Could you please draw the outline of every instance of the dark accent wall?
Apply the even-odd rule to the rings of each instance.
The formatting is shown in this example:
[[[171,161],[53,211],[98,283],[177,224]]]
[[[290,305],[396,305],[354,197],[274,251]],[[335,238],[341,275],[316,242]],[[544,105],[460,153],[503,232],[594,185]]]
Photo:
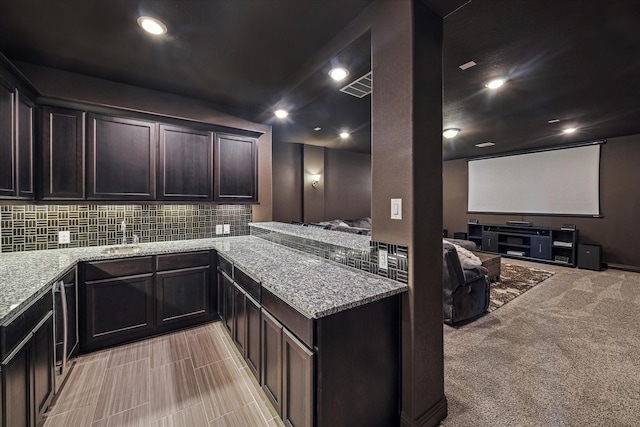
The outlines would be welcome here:
[[[325,200],[324,215],[326,220],[339,219],[351,219],[371,216],[371,155],[346,151],[330,150],[326,149],[325,154]]]
[[[302,221],[302,145],[294,143],[273,143],[273,220],[288,223],[294,221]]]
[[[274,202],[273,217],[275,221],[287,222],[296,221],[314,222],[337,219],[351,219],[371,216],[371,155],[293,143],[273,143],[273,198]],[[318,187],[312,187],[313,177],[316,173],[321,175]]]
[[[640,134],[609,139],[602,147],[600,169],[600,201],[602,218],[543,216],[495,215],[467,214],[467,160],[456,160],[444,162],[443,169],[444,190],[443,199],[443,228],[448,230],[450,235],[456,231],[466,231],[468,218],[477,218],[480,222],[502,224],[509,220],[532,221],[535,225],[557,227],[565,223],[575,224],[579,231],[579,243],[603,245],[603,261],[610,264],[626,266],[640,267],[640,236],[638,223],[640,216],[640,198],[638,198],[637,184],[640,180]]]

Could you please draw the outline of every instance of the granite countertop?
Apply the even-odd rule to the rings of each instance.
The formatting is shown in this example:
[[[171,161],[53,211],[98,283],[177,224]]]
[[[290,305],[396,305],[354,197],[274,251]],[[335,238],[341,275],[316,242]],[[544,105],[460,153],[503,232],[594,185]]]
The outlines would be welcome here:
[[[0,323],[4,323],[30,302],[48,290],[50,285],[59,279],[79,262],[215,249],[243,270],[261,282],[263,286],[309,318],[318,318],[406,291],[407,285],[355,269],[252,236],[231,237],[189,240],[140,244],[141,249],[139,253],[109,255],[101,253],[107,246],[10,253],[0,254]]]
[[[319,227],[306,226],[276,222],[262,222],[258,223],[249,223],[250,227],[271,231],[307,239],[315,240],[320,242],[362,251],[369,251],[370,247],[371,237],[347,232],[323,229]]]

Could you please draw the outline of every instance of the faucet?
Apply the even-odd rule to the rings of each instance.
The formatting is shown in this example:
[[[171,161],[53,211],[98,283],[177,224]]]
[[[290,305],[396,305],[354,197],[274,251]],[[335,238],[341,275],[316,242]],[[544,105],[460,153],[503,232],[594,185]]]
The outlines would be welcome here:
[[[121,223],[122,239],[122,245],[126,245],[127,244],[126,231],[126,222],[124,219]]]

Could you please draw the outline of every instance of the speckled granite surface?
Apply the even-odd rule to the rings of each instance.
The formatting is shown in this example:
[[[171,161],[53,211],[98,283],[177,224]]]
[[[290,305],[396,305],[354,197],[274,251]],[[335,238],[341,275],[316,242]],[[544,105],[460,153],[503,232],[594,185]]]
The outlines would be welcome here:
[[[50,285],[78,262],[192,251],[215,249],[232,261],[249,274],[262,282],[263,286],[309,318],[318,318],[369,302],[406,291],[407,285],[363,272],[251,236],[190,240],[139,244],[141,251],[135,254],[123,255],[106,255],[101,253],[105,246],[84,248],[10,253],[0,255],[0,324],[8,320],[23,307],[47,290]]]
[[[370,248],[371,237],[367,236],[339,231],[327,230],[321,228],[282,223],[278,222],[261,222],[259,223],[249,223],[249,227],[259,228],[265,230],[273,231],[313,240],[337,246],[340,246],[351,249],[368,251]]]

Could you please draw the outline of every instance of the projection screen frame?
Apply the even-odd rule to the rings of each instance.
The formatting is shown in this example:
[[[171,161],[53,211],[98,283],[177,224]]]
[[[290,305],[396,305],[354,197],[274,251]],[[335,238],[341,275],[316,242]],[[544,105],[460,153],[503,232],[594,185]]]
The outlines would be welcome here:
[[[598,210],[599,214],[556,213],[533,212],[511,211],[469,210],[469,183],[470,179],[469,170],[469,162],[474,161],[514,156],[569,149],[597,145],[602,145],[606,143],[607,139],[598,140],[575,143],[551,147],[547,147],[533,150],[524,150],[500,154],[476,157],[466,159],[467,165],[467,214],[503,215],[524,216],[538,216],[561,217],[592,218],[603,218],[601,207],[601,162],[602,150],[600,149],[598,153],[598,164],[597,168],[598,174]]]

